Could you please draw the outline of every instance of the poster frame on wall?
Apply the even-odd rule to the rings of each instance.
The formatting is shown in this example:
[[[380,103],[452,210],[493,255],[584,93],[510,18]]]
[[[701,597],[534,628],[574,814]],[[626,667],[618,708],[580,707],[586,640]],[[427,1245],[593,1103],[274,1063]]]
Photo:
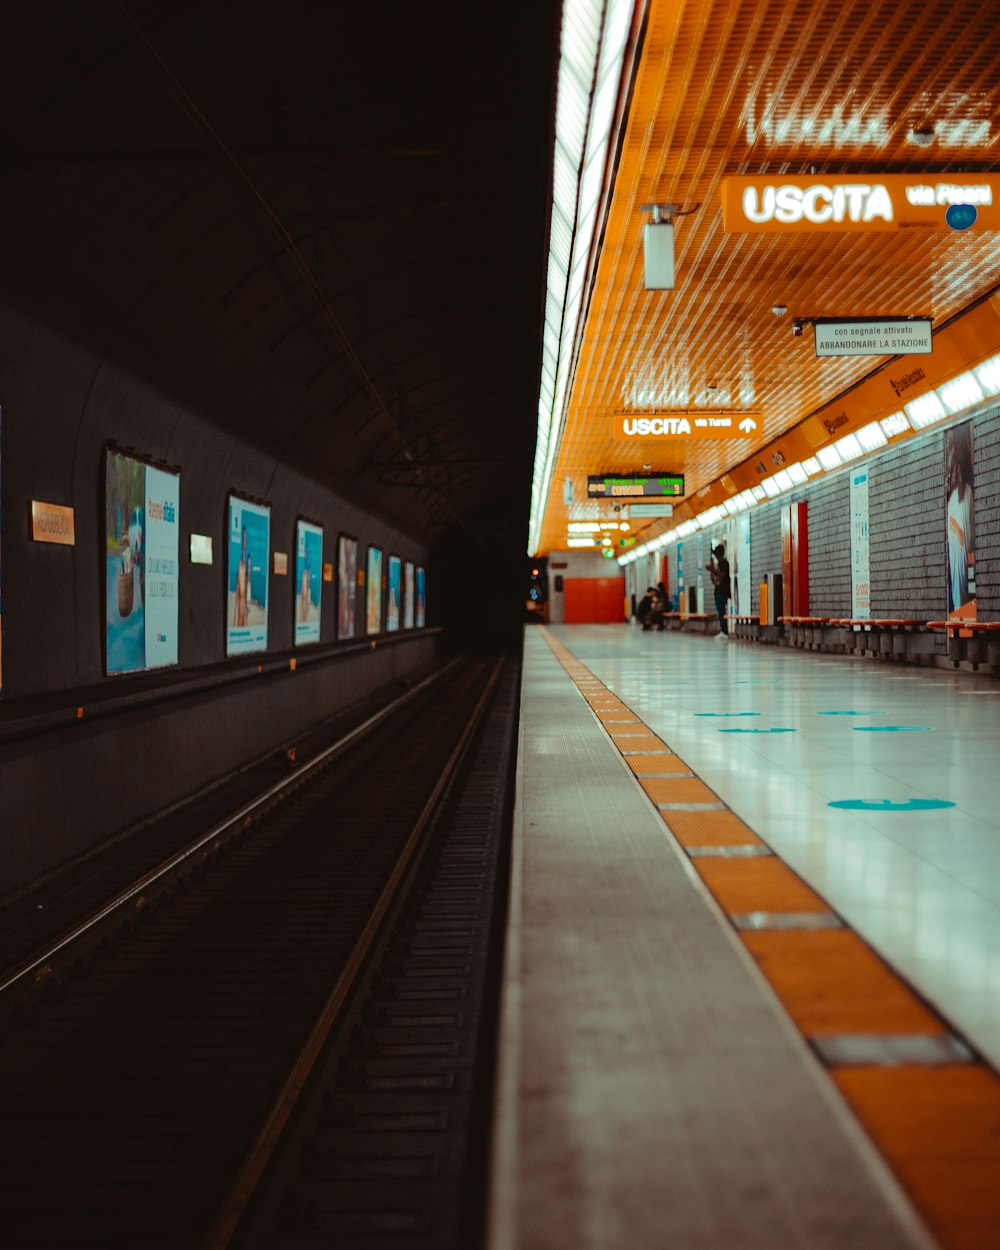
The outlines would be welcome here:
[[[110,441],[105,444],[99,546],[104,564],[102,626],[103,673],[110,678],[141,674],[179,665],[180,531],[181,466],[173,466]],[[128,507],[126,534],[138,527],[140,534],[112,557],[110,547],[108,482],[111,457],[133,462],[144,470],[141,499]],[[135,583],[138,578],[142,613],[141,663],[112,664],[112,627],[133,613],[135,605]],[[132,638],[127,641],[123,630],[116,640],[120,649],[137,643],[135,622]],[[115,546],[122,542],[122,513],[117,510]],[[161,608],[156,614],[147,610],[147,596]],[[158,533],[155,553],[151,554],[151,536]],[[118,611],[113,613],[109,602],[113,592]],[[148,593],[155,584],[163,592],[155,596]],[[154,517],[152,504],[160,504],[159,515]],[[121,611],[127,601],[128,612]],[[112,580],[112,562],[116,573]]]
[[[870,501],[870,470],[868,465],[864,464],[851,469],[849,484],[849,494],[851,537],[851,576],[852,620],[868,620],[871,616]],[[853,630],[858,633],[863,627],[855,625]]]
[[[409,630],[414,628],[415,612],[415,566],[413,561],[406,560],[403,566],[403,629]]]
[[[224,545],[227,557],[224,563],[224,613],[225,649],[227,657],[258,653],[267,650],[268,636],[271,503],[232,488],[227,494],[226,527]],[[248,542],[248,556],[250,563],[250,574],[247,583],[247,617],[241,625],[236,623],[236,589],[239,585],[239,570],[242,542],[233,542],[234,504],[240,505],[239,515],[263,519],[252,527],[258,532]],[[262,576],[264,599],[262,605],[251,598],[254,581],[259,585]],[[264,619],[249,622],[249,609],[254,602]],[[263,548],[263,559],[259,558],[259,548]],[[255,570],[258,578],[252,577]]]
[[[322,612],[322,575],[324,528],[322,522],[300,515],[296,520],[295,533],[295,581],[293,593],[293,641],[296,646],[317,644],[321,638]],[[305,580],[311,604],[314,588],[316,593],[314,620],[311,609],[307,608],[305,619],[301,611],[303,600],[302,589]],[[319,540],[318,557],[306,563],[308,539],[317,536]]]
[[[358,554],[360,546],[357,536],[342,530],[338,535],[337,550],[337,640],[347,640],[357,637],[357,624]],[[345,544],[353,544],[353,565],[349,576],[345,576],[345,570],[342,560],[342,552],[346,549]],[[350,604],[350,630],[346,632],[343,627],[342,605],[346,602]]]
[[[367,635],[375,635],[382,632],[382,569],[383,549],[371,544],[367,547],[365,593],[365,630]]]
[[[944,431],[943,444],[945,467],[945,599],[948,622],[957,626],[977,621],[977,596],[975,570],[976,542],[975,421],[970,418],[950,426]],[[959,637],[970,637],[973,631],[959,629]]]
[[[415,571],[415,628],[424,628],[426,624],[426,569],[418,564]]]
[[[401,624],[402,568],[402,559],[397,555],[390,553],[387,562],[387,587],[385,617],[385,628],[387,632],[398,632]]]

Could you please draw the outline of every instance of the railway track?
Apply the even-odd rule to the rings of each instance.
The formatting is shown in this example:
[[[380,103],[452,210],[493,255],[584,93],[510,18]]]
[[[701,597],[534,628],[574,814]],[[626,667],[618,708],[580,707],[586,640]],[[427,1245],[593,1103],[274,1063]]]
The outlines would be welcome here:
[[[478,1120],[476,1058],[488,1050],[480,1000],[490,964],[496,849],[503,830],[516,678],[483,665],[462,664],[415,694],[399,709],[257,803],[220,824],[217,841],[174,858],[174,870],[149,875],[117,900],[127,911],[145,898],[135,929],[49,988],[29,1015],[0,1033],[0,1201],[6,1247],[180,1248],[314,1244],[375,1247],[384,1235],[420,1247],[466,1246],[475,1215],[463,1204]],[[4,982],[13,988],[52,964],[43,953]]]

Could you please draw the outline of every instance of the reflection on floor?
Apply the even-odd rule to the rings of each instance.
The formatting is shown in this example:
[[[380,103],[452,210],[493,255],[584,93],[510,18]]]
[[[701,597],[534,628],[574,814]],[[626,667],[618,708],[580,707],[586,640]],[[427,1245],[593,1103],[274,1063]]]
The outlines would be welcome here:
[[[807,655],[755,645],[602,625],[553,627],[550,633],[582,661],[679,755],[688,767],[996,1066],[1000,1066],[1000,684],[992,680],[842,657]]]

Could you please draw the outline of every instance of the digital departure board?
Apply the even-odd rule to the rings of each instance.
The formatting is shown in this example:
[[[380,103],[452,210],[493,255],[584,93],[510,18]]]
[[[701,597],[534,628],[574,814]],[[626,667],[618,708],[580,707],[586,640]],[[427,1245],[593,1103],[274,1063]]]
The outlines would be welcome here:
[[[587,476],[587,499],[632,499],[654,497],[676,497],[684,495],[684,475],[656,473],[639,476]]]

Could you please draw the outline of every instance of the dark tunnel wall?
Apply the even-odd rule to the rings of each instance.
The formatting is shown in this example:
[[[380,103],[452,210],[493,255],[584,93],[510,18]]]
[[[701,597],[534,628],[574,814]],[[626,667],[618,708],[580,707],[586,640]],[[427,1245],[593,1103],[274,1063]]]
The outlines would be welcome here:
[[[336,562],[336,538],[343,531],[359,539],[359,568],[369,543],[425,567],[430,561],[426,547],[307,477],[214,424],[212,407],[185,387],[184,397],[85,346],[85,326],[77,337],[48,327],[8,306],[0,313],[0,399],[2,403],[2,495],[3,689],[0,698],[0,779],[4,833],[0,841],[0,897],[16,892],[44,873],[381,687],[431,665],[438,648],[436,633],[382,634],[372,652],[364,635],[364,590],[357,589],[356,618],[363,649],[336,643],[336,582],[322,584],[321,644],[293,649],[293,576],[270,576],[267,653],[225,659],[225,552],[227,496],[231,489],[271,501],[271,551],[286,551],[294,569],[294,528],[299,515],[324,524],[324,562]],[[110,441],[180,468],[179,666],[150,674],[104,677],[102,516],[105,445]],[[31,499],[75,508],[76,546],[64,547],[30,541]],[[214,565],[192,566],[187,555],[190,532],[213,536]],[[434,622],[434,581],[428,573],[428,625]]]

